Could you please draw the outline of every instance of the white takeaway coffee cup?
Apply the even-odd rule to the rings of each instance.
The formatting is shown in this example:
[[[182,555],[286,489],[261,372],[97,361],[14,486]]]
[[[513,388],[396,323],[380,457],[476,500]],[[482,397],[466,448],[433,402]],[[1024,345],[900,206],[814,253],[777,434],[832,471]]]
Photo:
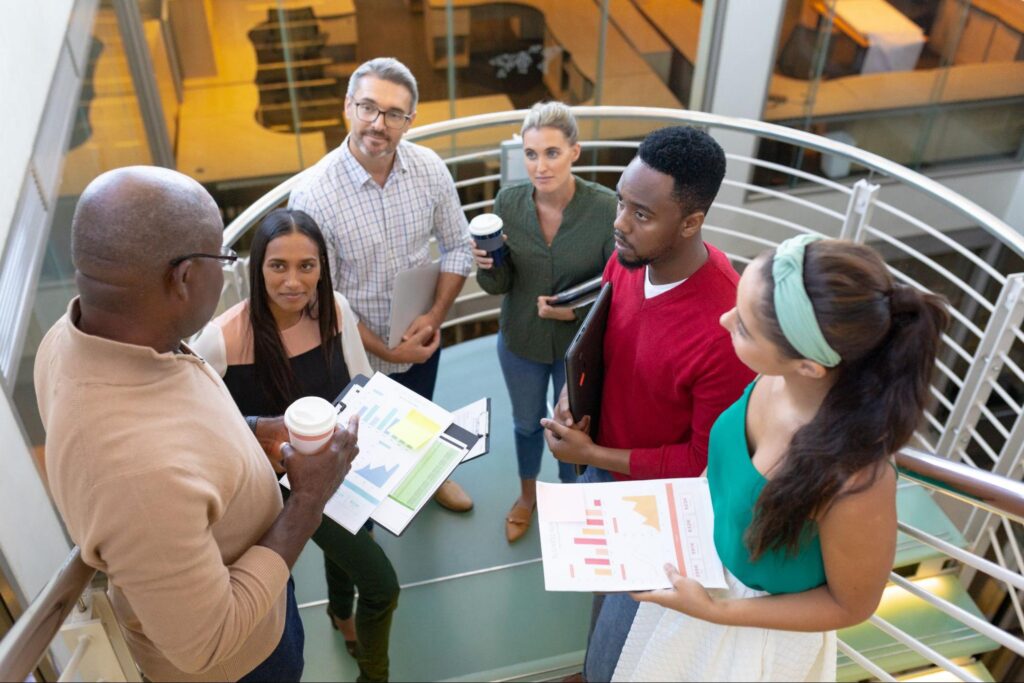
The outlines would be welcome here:
[[[307,396],[296,400],[286,410],[284,416],[285,425],[288,430],[290,444],[298,451],[305,454],[317,452],[325,446],[334,433],[338,415],[337,408],[325,399],[314,396]]]

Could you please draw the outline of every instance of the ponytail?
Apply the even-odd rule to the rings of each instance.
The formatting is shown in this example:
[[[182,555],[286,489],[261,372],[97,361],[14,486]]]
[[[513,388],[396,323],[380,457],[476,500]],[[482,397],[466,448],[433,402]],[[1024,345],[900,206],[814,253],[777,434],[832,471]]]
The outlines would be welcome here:
[[[813,531],[812,521],[821,517],[839,496],[857,492],[871,485],[882,463],[909,441],[923,414],[940,337],[949,320],[944,298],[893,282],[882,259],[869,247],[836,241],[825,241],[807,245],[803,280],[823,334],[842,360],[832,371],[839,374],[813,419],[795,433],[779,468],[761,491],[746,540],[753,560],[774,549],[794,553]],[[762,306],[769,336],[787,357],[801,358],[779,329],[774,308],[771,266],[760,269],[768,284]],[[864,470],[875,474],[856,489],[845,488],[850,477]]]

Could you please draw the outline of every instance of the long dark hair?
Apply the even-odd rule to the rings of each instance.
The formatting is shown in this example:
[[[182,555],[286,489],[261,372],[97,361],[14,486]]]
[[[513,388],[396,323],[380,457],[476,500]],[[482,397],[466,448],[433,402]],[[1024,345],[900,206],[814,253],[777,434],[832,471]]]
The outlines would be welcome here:
[[[301,210],[277,209],[267,215],[256,228],[251,245],[250,268],[250,299],[249,310],[250,328],[253,336],[254,368],[257,382],[279,414],[297,397],[296,381],[276,322],[271,311],[262,269],[269,243],[280,236],[299,232],[312,240],[317,247],[320,273],[316,291],[316,300],[307,307],[306,314],[319,322],[321,348],[328,368],[339,344],[338,321],[325,240],[315,220]]]
[[[814,519],[825,513],[838,496],[862,490],[876,480],[883,462],[909,441],[922,416],[940,337],[949,320],[945,299],[895,282],[877,252],[865,246],[832,239],[809,244],[804,253],[804,283],[824,337],[842,360],[832,371],[839,374],[811,422],[797,430],[775,475],[762,490],[746,540],[754,560],[772,549],[795,553]],[[767,260],[760,259],[759,269],[767,284],[761,306],[768,336],[788,358],[802,358],[786,339],[776,319],[771,261],[775,252],[768,252]],[[842,491],[850,476],[865,470],[872,474],[863,486]]]

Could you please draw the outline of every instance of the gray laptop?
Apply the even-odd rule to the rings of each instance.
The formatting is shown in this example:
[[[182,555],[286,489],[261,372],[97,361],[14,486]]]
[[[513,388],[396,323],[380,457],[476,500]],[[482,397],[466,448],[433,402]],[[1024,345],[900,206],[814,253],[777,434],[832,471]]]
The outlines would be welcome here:
[[[402,336],[414,320],[428,311],[433,305],[437,282],[440,272],[440,261],[400,272],[396,275],[391,305],[391,315],[388,340],[387,341],[389,348],[394,348],[401,343]]]

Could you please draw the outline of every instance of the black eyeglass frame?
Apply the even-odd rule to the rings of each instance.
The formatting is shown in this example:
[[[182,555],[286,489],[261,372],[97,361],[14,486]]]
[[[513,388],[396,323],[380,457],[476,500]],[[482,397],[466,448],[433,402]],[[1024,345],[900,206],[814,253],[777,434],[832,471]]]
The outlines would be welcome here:
[[[217,255],[202,253],[193,253],[174,258],[169,261],[170,267],[175,267],[186,260],[198,258],[207,258],[222,261],[225,265],[235,263],[239,258],[239,254],[229,247],[224,247],[221,254]]]
[[[366,123],[373,123],[383,114],[385,126],[393,130],[399,130],[406,126],[412,119],[412,114],[407,114],[398,110],[386,110],[382,109],[372,101],[361,100],[352,102],[358,119]],[[360,107],[368,107],[373,108],[376,112],[369,120],[360,114]],[[398,125],[392,125],[388,123],[388,115],[398,116],[402,116],[402,122]]]

